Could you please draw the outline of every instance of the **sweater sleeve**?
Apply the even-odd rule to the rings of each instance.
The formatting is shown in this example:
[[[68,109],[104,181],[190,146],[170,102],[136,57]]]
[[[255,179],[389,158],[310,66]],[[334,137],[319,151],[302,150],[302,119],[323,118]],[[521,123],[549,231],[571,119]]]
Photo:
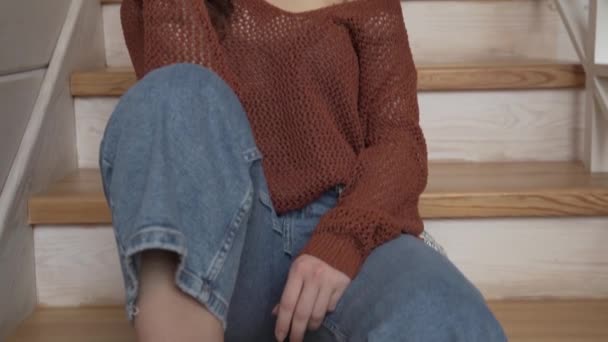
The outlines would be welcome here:
[[[122,25],[126,43],[135,71],[138,80],[154,69],[174,63],[194,63],[208,68],[220,75],[234,90],[237,85],[236,79],[229,68],[217,33],[214,28],[203,0],[123,0],[120,11]]]
[[[369,5],[349,22],[354,44],[359,60],[359,105],[360,117],[365,118],[366,135],[365,146],[360,152],[338,204],[322,217],[311,238],[301,253],[305,253],[318,257],[352,278],[356,276],[366,257],[378,246],[406,232],[417,236],[423,231],[423,223],[418,211],[419,198],[427,184],[427,153],[425,140],[419,124],[419,113],[417,97],[417,75],[409,44],[401,7],[399,0],[360,0]]]

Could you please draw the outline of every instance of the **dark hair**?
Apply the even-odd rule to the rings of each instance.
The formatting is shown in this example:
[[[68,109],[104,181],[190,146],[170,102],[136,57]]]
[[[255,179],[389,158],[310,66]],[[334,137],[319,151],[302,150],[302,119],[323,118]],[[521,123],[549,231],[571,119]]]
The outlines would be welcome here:
[[[208,9],[211,20],[213,25],[216,30],[221,38],[223,38],[225,32],[226,24],[228,20],[234,9],[233,5],[232,0],[205,0],[205,3]]]

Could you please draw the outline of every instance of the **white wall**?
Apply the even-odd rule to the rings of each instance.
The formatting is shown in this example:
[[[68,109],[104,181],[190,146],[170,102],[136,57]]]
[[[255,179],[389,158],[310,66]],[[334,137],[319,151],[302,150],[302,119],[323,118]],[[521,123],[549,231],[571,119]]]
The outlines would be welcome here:
[[[71,0],[40,1],[34,0],[0,0],[0,199],[8,197],[4,194],[5,184],[29,123],[35,105],[54,49],[61,31]],[[0,208],[0,212],[7,211],[13,212],[9,217],[0,217],[0,340],[9,326],[13,325],[32,309],[36,302],[35,274],[33,268],[33,242],[32,231],[21,224],[27,216],[27,202],[1,201],[7,207],[10,203],[11,208]],[[4,229],[10,226],[14,229]]]
[[[15,154],[19,146],[24,131],[32,110],[46,69],[43,68],[4,76],[0,76],[0,187],[0,193],[3,188],[5,180],[7,176]]]
[[[50,1],[30,0],[1,0],[0,6],[0,75],[35,69],[45,67],[49,61],[65,18],[70,0],[54,0]]]
[[[39,91],[42,80],[65,18],[70,0],[39,1],[35,0],[0,1],[0,192],[2,191],[5,181],[20,143]]]
[[[22,76],[44,74],[41,83],[34,81],[14,81],[9,92],[2,89],[2,93],[9,98],[0,99],[0,124],[16,138],[10,138],[13,152],[12,162],[3,161],[2,167],[10,166],[0,197],[0,342],[8,332],[33,311],[37,303],[33,233],[27,219],[27,202],[32,193],[38,192],[77,167],[75,139],[74,106],[69,87],[70,74],[77,70],[103,67],[105,63],[103,48],[103,35],[100,2],[92,0],[62,0],[44,1],[22,0],[0,0],[0,33],[13,33],[16,37],[0,39],[0,56],[0,69],[13,71],[10,79],[18,80]],[[20,94],[29,93],[36,95],[32,110],[16,110]],[[18,29],[4,30],[4,24],[9,23],[19,24],[6,10],[15,11],[13,15],[17,17],[26,13],[26,25]],[[19,49],[20,54],[5,54],[6,45]],[[25,71],[29,66],[39,70],[39,63],[48,64],[45,71]],[[24,31],[28,29],[39,30],[39,35]],[[2,103],[8,101],[13,109],[6,111],[7,106]],[[26,120],[18,115],[29,116]],[[29,40],[38,40],[37,45]],[[46,19],[48,26],[42,25]]]

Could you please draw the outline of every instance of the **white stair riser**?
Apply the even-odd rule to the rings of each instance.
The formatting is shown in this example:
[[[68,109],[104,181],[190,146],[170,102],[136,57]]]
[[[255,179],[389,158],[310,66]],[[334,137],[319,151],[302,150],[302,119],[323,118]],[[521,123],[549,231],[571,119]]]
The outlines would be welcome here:
[[[470,63],[508,61],[525,59],[534,60],[565,60],[579,62],[552,0],[472,1],[436,0],[438,1],[412,1],[402,2],[411,46],[416,62],[421,63]],[[107,62],[109,66],[127,66],[131,64],[124,41],[119,16],[119,4],[103,6]]]
[[[517,161],[528,160],[551,161],[566,161],[579,159],[582,147],[582,114],[581,102],[582,90],[541,90],[543,91],[453,92],[421,93],[419,97],[421,112],[421,124],[427,138],[430,160],[475,161]],[[118,100],[117,98],[103,98],[76,98],[75,105],[79,159],[80,168],[97,168],[99,144],[108,119]]]
[[[450,258],[481,291],[487,299],[556,297],[565,298],[593,298],[608,297],[608,250],[605,243],[608,239],[608,217],[602,218],[470,220],[431,220],[426,222],[428,231],[445,247]],[[39,303],[44,306],[119,305],[124,301],[124,287],[113,232],[111,226],[87,227],[38,226],[34,229],[36,270]]]

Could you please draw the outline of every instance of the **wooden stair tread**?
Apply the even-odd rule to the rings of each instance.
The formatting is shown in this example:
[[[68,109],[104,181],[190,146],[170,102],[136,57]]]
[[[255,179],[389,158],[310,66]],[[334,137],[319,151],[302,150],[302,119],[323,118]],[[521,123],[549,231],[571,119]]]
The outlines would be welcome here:
[[[418,89],[422,91],[488,90],[503,90],[564,88],[583,87],[585,82],[585,76],[582,68],[579,64],[547,63],[534,63],[530,64],[522,63],[498,64],[456,65],[445,66],[437,65],[418,66]],[[76,72],[71,75],[71,91],[73,96],[122,96],[137,80],[131,67],[115,68]]]
[[[535,217],[588,216],[608,216],[608,173],[589,174],[580,163],[572,162],[466,163],[453,163],[437,162],[430,164],[429,184],[421,199],[420,207],[422,216],[427,219],[444,218]],[[112,219],[103,194],[99,170],[83,169],[77,171],[51,186],[47,191],[33,196],[29,203],[29,224],[85,224],[89,223],[110,224]]]
[[[608,300],[509,300],[507,301],[489,301],[489,306],[503,326],[511,342],[599,342],[608,340]],[[126,318],[123,307],[101,307],[99,308],[39,308],[16,329],[7,342],[47,342],[96,341],[135,342],[134,332]]]

